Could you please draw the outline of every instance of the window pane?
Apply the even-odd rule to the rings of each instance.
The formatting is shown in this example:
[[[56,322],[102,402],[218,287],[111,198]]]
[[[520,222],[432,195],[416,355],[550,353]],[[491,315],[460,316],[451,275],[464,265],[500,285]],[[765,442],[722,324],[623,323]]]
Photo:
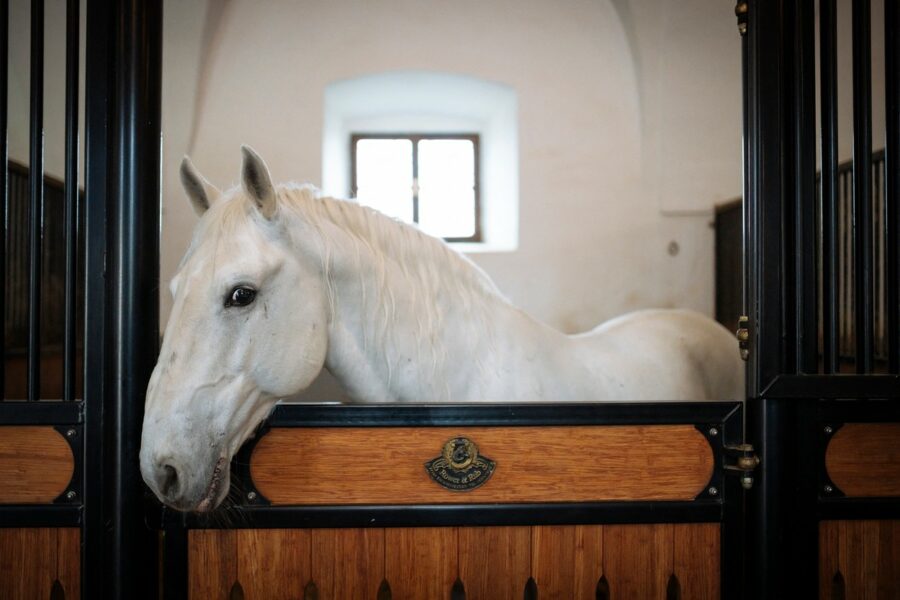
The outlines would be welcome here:
[[[420,140],[418,150],[419,220],[421,228],[427,233],[440,237],[472,237],[475,233],[475,170],[474,145],[471,140]]]
[[[356,147],[356,168],[357,198],[360,203],[374,208],[389,216],[409,222],[413,221],[413,210],[412,189],[413,181],[412,158],[412,142],[407,139],[364,139],[358,141]]]

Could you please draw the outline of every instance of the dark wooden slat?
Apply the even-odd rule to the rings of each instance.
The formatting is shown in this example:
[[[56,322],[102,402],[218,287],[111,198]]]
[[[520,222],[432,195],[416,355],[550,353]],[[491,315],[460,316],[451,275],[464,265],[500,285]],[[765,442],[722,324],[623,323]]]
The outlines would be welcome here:
[[[673,524],[674,545],[673,572],[677,577],[681,598],[693,600],[714,600],[720,598],[720,525],[716,523],[704,523],[700,524]]]
[[[603,570],[609,584],[611,598],[664,598],[669,577],[673,569],[673,526],[669,524],[657,524],[653,525],[613,525],[604,527],[604,541]]]
[[[238,560],[237,531],[231,530],[191,530],[188,535],[189,599],[194,600],[206,600],[216,598],[227,598],[238,576]]]
[[[426,598],[446,598],[458,574],[457,561],[458,554],[457,533],[454,528],[390,528],[385,531],[385,572],[394,598],[401,599]]]
[[[302,598],[306,587],[311,578],[311,531],[306,529],[242,529],[237,532],[237,579],[241,584],[248,599],[259,598]]]
[[[385,530],[380,528],[360,529],[318,529],[312,530],[311,578],[315,583],[322,599],[352,598],[362,600],[376,600],[379,587],[384,578],[385,555],[384,550]]]

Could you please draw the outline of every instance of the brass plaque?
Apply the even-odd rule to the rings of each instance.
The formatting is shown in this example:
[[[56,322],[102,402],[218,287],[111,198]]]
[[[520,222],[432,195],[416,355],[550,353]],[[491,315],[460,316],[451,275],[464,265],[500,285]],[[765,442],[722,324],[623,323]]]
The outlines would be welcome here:
[[[469,491],[477,488],[486,483],[491,476],[495,468],[495,462],[485,456],[479,455],[477,445],[466,437],[457,437],[447,441],[444,445],[441,455],[425,464],[425,468],[432,479],[444,488],[454,491]]]

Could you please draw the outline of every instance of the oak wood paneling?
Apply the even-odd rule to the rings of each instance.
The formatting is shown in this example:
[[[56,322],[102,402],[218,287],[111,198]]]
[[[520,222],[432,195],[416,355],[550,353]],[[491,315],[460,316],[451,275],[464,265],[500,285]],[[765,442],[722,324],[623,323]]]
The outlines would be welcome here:
[[[625,599],[665,599],[667,584],[674,567],[673,554],[673,524],[651,524],[649,525],[608,525],[603,527],[603,566],[604,574],[609,584],[610,598]]]
[[[603,572],[602,566],[603,548],[603,526],[537,526],[532,528],[532,575],[537,585],[539,596],[542,600],[552,599],[567,600],[574,598],[592,599],[595,595],[596,585]]]
[[[311,545],[311,531],[304,529],[243,529],[237,531],[237,572],[246,600],[262,599],[271,600],[293,600],[303,597],[303,591],[310,579]]]
[[[464,586],[466,600],[521,600],[524,587],[530,575],[531,559],[531,540],[532,536],[530,527],[462,527],[458,529],[459,545],[459,576]]]
[[[900,437],[900,423],[851,423],[843,426],[834,434],[826,450],[825,462],[829,478],[848,496],[877,497],[900,496],[900,446],[897,442]]]
[[[78,600],[80,596],[80,531],[76,528],[9,528],[0,530],[0,598],[7,600],[28,600],[49,598],[54,581],[58,579],[65,592],[67,600]]]
[[[690,500],[703,490],[713,472],[712,450],[703,435],[690,425],[657,426],[414,428],[274,428],[260,440],[251,457],[251,472],[255,486],[274,504],[385,504],[580,501],[619,500]],[[467,492],[449,491],[429,479],[424,463],[438,456],[446,440],[463,435],[477,443],[480,452],[498,463],[492,479],[481,487]]]
[[[67,442],[61,434],[51,427],[41,426],[0,426],[0,504],[7,503],[27,504],[34,503],[50,503],[65,490],[71,480],[74,469],[74,458]]]
[[[318,591],[318,600],[339,600],[343,599],[376,600],[378,588],[385,577],[385,529],[324,529],[312,530],[312,579],[315,583]]]
[[[385,530],[385,564],[386,577],[392,592],[392,600],[411,600],[448,598],[458,572],[457,528],[390,528]]]
[[[231,589],[238,576],[238,548],[237,544],[238,530],[189,530],[188,535],[189,546],[188,550],[189,596],[190,600],[226,600]]]
[[[900,598],[900,521],[825,521],[820,524],[819,536],[820,544],[820,599],[830,599],[832,583],[839,571],[844,581],[846,598],[850,599],[873,600],[885,598]]]
[[[682,598],[696,600],[712,600],[720,598],[720,525],[716,523],[701,523],[697,524],[673,524],[674,572],[680,584]]]

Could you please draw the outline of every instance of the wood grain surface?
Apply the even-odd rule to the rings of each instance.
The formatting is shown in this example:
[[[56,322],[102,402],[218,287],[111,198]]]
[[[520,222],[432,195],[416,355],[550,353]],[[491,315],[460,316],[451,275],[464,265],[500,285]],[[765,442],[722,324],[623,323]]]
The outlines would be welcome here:
[[[459,578],[463,583],[467,600],[521,600],[524,584],[530,576],[532,531],[530,527],[462,527],[458,529],[459,547]]]
[[[843,580],[844,597],[848,599],[877,600],[888,598],[900,598],[900,520],[875,521],[860,520],[856,521],[824,521],[819,524],[819,598],[831,600],[836,578]]]
[[[883,497],[900,496],[900,423],[851,423],[843,426],[834,434],[826,450],[825,461],[828,474],[831,479],[845,495],[859,497]]]
[[[78,600],[80,596],[80,531],[76,528],[0,528],[0,598],[7,600],[28,600],[49,598],[54,581],[58,580],[65,594],[66,600]]]
[[[522,599],[527,580],[534,578],[540,600],[571,599],[595,600],[598,580],[605,576],[612,599],[664,599],[667,583],[673,574],[678,578],[682,597],[702,600],[720,597],[720,524],[690,524],[427,528],[195,531],[189,533],[189,569],[191,598],[225,598],[236,581],[240,582],[246,599],[301,598],[310,581],[316,586],[319,600],[375,599],[382,580],[389,583],[393,600],[448,598],[456,578],[462,582],[467,600]]]
[[[63,492],[70,483],[74,470],[74,458],[68,443],[62,435],[51,427],[41,426],[2,426],[0,430],[0,504],[21,504],[50,503]]]
[[[712,449],[699,431],[688,425],[657,426],[413,428],[274,428],[261,439],[252,454],[250,471],[256,488],[275,505],[383,504],[587,501],[620,500],[691,500],[702,491],[712,475],[713,463]],[[478,445],[479,453],[497,462],[494,474],[485,485],[468,492],[449,491],[431,480],[423,465],[439,455],[446,440],[460,436],[466,436]]]

